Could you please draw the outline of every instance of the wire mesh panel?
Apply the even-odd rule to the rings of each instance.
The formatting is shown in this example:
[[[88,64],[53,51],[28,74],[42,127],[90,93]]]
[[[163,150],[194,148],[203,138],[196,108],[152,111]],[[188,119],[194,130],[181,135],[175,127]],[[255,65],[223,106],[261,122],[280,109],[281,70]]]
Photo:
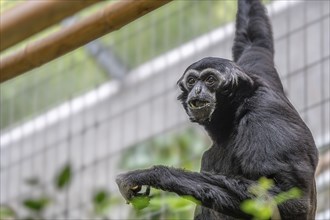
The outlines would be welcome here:
[[[175,1],[110,35],[93,42],[78,50],[1,86],[1,188],[0,203],[9,206],[20,217],[31,216],[52,219],[95,219],[99,218],[122,219],[176,219],[193,218],[194,204],[169,193],[153,192],[155,196],[151,205],[139,213],[130,206],[126,206],[117,189],[114,179],[119,172],[161,164],[198,171],[202,152],[211,144],[202,129],[191,124],[176,98],[178,94],[176,83],[187,66],[199,59],[208,56],[216,56],[231,59],[236,1]],[[329,151],[329,105],[329,61],[329,1],[273,1],[267,7],[273,24],[276,54],[276,64],[288,96],[312,131],[317,145],[322,155]],[[318,219],[330,219],[329,208],[329,168],[325,167],[317,178],[319,202]]]

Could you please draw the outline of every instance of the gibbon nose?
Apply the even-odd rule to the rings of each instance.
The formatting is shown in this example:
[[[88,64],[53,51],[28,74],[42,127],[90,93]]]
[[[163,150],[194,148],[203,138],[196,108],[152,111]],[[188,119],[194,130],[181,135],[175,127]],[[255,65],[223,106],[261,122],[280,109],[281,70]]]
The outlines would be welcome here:
[[[201,93],[201,91],[202,89],[200,85],[196,85],[195,92],[196,95]]]

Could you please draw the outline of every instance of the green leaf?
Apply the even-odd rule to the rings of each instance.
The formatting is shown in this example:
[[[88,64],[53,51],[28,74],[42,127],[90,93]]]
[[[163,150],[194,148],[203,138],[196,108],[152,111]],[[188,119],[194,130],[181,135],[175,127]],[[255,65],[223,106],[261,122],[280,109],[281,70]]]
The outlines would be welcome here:
[[[301,197],[302,195],[302,193],[300,189],[296,187],[292,188],[289,191],[280,193],[274,197],[274,199],[278,205],[283,203],[289,200],[293,199],[297,199]]]
[[[60,171],[55,180],[55,184],[58,189],[62,189],[67,186],[70,182],[72,177],[72,170],[70,164],[66,164],[63,169]]]
[[[4,219],[13,219],[17,218],[14,216],[16,216],[14,211],[10,208],[6,206],[0,206],[0,218],[1,220]]]
[[[265,177],[261,177],[258,182],[259,182],[260,187],[264,188],[263,189],[267,190],[272,189],[270,188],[274,186],[274,181],[271,179],[269,179]]]
[[[141,210],[149,206],[150,202],[150,197],[146,196],[138,196],[140,197],[136,197],[131,200],[130,201],[135,209],[137,210]]]
[[[249,199],[242,202],[241,206],[241,210],[244,212],[253,216],[257,219],[267,219],[271,218],[272,214],[272,208],[269,204],[264,202],[265,201],[261,201]]]
[[[23,201],[23,203],[24,207],[25,207],[31,211],[36,212],[41,212],[49,205],[51,200],[49,198],[45,197],[40,197],[42,198],[32,199],[27,199]]]
[[[93,200],[94,212],[97,216],[101,216],[106,214],[108,211],[110,207],[112,202],[111,201],[110,196],[108,192],[104,190],[102,190],[98,192],[93,196]]]
[[[249,192],[256,196],[257,197],[262,197],[267,195],[268,194],[268,190],[272,188],[274,185],[274,184],[273,180],[269,179],[268,179],[265,177],[261,177],[258,181],[258,183],[256,184],[251,185],[249,188]]]
[[[201,205],[201,202],[192,196],[182,196],[182,198],[186,199],[198,205]]]
[[[108,199],[109,199],[109,197],[108,192],[107,192],[103,190],[98,192],[94,195],[93,200],[94,204],[100,204]]]

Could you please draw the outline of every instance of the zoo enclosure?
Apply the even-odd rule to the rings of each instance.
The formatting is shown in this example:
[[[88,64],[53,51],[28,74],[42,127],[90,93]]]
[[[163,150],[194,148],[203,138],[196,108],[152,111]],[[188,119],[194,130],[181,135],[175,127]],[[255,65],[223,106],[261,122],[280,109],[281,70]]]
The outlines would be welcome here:
[[[177,94],[174,86],[176,81],[187,66],[198,59],[207,56],[219,56],[231,59],[231,49],[234,26],[227,17],[211,21],[207,28],[203,22],[188,26],[183,13],[196,15],[202,6],[197,3],[178,3],[166,5],[157,12],[163,15],[159,18],[153,14],[146,16],[144,23],[138,21],[132,24],[135,28],[119,30],[119,39],[101,39],[102,47],[96,47],[100,41],[80,49],[89,55],[82,57],[77,51],[31,72],[25,76],[31,85],[26,90],[13,94],[11,99],[5,99],[1,94],[1,111],[7,109],[9,121],[1,130],[1,203],[10,204],[14,207],[19,207],[19,201],[28,195],[37,194],[23,183],[26,178],[37,175],[49,184],[58,169],[69,160],[73,164],[75,178],[66,193],[57,197],[65,206],[58,205],[47,211],[47,216],[59,218],[86,218],[90,205],[90,192],[99,187],[109,188],[114,194],[118,193],[113,180],[115,175],[120,171],[118,165],[127,151],[142,146],[137,144],[170,132],[181,132],[191,126],[187,117],[175,99]],[[329,148],[329,1],[310,1],[284,2],[274,2],[268,7],[274,27],[277,68],[280,74],[288,96],[311,129],[321,153],[325,155]],[[49,71],[49,65],[54,73],[80,71],[90,71],[79,66],[90,62],[90,58],[94,59],[93,65],[102,67],[91,70],[109,73],[111,80],[106,83],[107,77],[96,80],[94,89],[78,96],[74,94],[79,90],[78,79],[71,78],[73,90],[71,96],[64,101],[53,102],[54,107],[50,107],[49,101],[55,93],[59,97],[66,92],[59,89],[52,91],[44,90],[37,92],[32,92],[46,82],[60,81],[56,84],[59,88],[62,81],[53,74],[39,80],[36,74]],[[329,167],[325,166],[318,177],[319,205],[318,219],[325,219],[329,214]],[[26,102],[26,92],[32,93],[30,104],[36,115],[18,122],[15,117],[16,107],[15,102]],[[106,54],[119,68],[124,76],[118,76],[103,63],[101,57]],[[148,48],[130,42],[137,38],[142,41],[147,31],[150,40]],[[207,14],[212,18],[217,17],[213,0],[203,4],[205,8],[213,13]],[[118,209],[111,210],[110,217],[126,218],[128,214]],[[188,158],[198,164],[200,159],[200,152],[193,152]],[[173,27],[170,22],[173,17],[178,18],[175,28],[176,32],[169,32]],[[180,166],[180,161],[173,162],[165,161],[167,165]],[[132,163],[138,166],[142,159],[137,157]],[[42,191],[46,192],[54,190],[47,185]],[[147,156],[157,154],[157,149],[153,149]],[[9,81],[4,86],[16,85],[14,81]],[[154,31],[157,26],[162,26],[161,32]],[[169,39],[172,34],[176,35],[172,43]],[[71,62],[61,63],[62,59],[67,59]],[[120,48],[121,52],[115,51],[116,46]],[[205,14],[197,19],[205,19]],[[192,38],[186,37],[187,31]],[[198,33],[201,28],[205,33]],[[165,212],[165,207],[158,212]],[[228,12],[232,5],[228,4]],[[162,142],[170,142],[165,138]]]

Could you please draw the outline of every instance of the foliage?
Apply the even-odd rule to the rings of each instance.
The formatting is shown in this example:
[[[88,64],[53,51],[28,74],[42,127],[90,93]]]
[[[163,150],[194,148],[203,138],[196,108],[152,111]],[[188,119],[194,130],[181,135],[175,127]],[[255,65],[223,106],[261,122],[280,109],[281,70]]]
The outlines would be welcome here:
[[[205,137],[193,129],[188,129],[183,132],[177,133],[174,132],[157,137],[132,147],[125,151],[120,160],[119,167],[126,170],[130,170],[140,168],[146,168],[156,164],[161,164],[165,165],[182,167],[191,170],[200,170],[200,163],[196,163],[196,159],[201,157],[202,153],[209,144],[203,137]],[[135,219],[133,218],[145,219],[151,217],[151,219],[193,219],[193,211],[197,202],[194,198],[185,196],[184,197],[180,197],[173,193],[163,192],[152,188],[151,197],[137,197],[131,202],[134,208],[131,210],[129,218]],[[151,153],[153,157],[149,157]]]
[[[68,164],[64,166],[64,167],[57,176],[55,180],[56,187],[60,190],[67,186],[68,186],[69,182],[70,184],[72,173],[71,168],[72,167]]]
[[[246,200],[242,202],[241,206],[241,210],[248,214],[252,215],[254,219],[258,219],[260,220],[265,219],[269,219],[275,214],[275,210],[277,210],[277,206],[291,199],[296,199],[301,197],[301,191],[297,188],[293,188],[286,192],[282,192],[275,196],[271,196],[269,191],[275,186],[273,180],[263,177],[259,179],[258,184],[252,185],[249,189],[250,193],[255,196],[255,198]]]
[[[20,217],[20,219],[32,219],[30,220],[39,219],[45,219],[43,216],[44,211],[46,210],[55,199],[48,195],[44,194],[43,194],[39,196],[30,197],[23,199],[21,202],[22,207],[29,213],[29,215],[24,217]],[[31,177],[27,179],[26,178],[25,183],[29,186],[38,189],[43,187],[41,182],[40,182],[39,178],[35,177]],[[61,173],[62,173],[66,171],[62,170]],[[68,165],[65,167],[67,170]]]
[[[139,196],[134,198],[130,201],[135,209],[137,210],[141,210],[149,206],[150,202],[150,198],[152,197],[146,196]]]
[[[134,146],[124,153],[120,163],[121,168],[127,169],[133,165],[135,169],[137,164],[141,167],[152,166],[156,161],[160,161],[164,164],[173,165],[175,164],[193,170],[199,170],[199,163],[194,163],[194,157],[200,157],[204,147],[208,145],[197,131],[189,129],[184,132],[178,133],[170,133],[150,140]],[[149,215],[153,219],[159,219],[160,216],[167,219],[181,219],[192,218],[194,206],[197,201],[190,197],[179,197],[172,193],[166,193],[153,189],[151,198],[147,197],[139,197],[131,202],[134,207],[129,215],[133,218],[144,218]],[[25,184],[33,188],[36,193],[34,196],[27,197],[21,201],[21,205],[27,212],[28,216],[17,216],[21,219],[46,219],[45,212],[53,205],[58,203],[57,196],[67,189],[74,178],[72,167],[69,163],[61,168],[56,174],[52,185],[54,189],[54,194],[45,193],[43,189],[47,186],[38,177],[31,177],[25,180]],[[104,219],[108,218],[111,208],[123,203],[119,197],[110,194],[107,190],[99,189],[92,196],[91,201],[93,209],[91,210],[90,217],[92,218],[96,217]],[[16,213],[5,206],[1,206],[1,220],[6,219],[10,220],[15,219]],[[135,158],[143,157],[140,160],[135,160],[138,164],[129,163]],[[141,156],[149,155],[153,151],[153,157],[144,157]]]
[[[118,199],[110,196],[110,193],[105,190],[99,190],[94,194],[92,202],[93,204],[93,211],[95,216],[104,217],[107,215],[112,205],[116,205],[114,204],[118,203]]]
[[[10,208],[8,206],[0,205],[0,220],[12,220],[16,219],[16,215],[14,211]]]
[[[274,199],[276,203],[277,204],[279,205],[287,201],[288,200],[300,198],[302,195],[302,193],[300,189],[295,187],[291,189],[286,192],[283,192],[275,196]]]
[[[195,199],[186,196],[180,197],[174,193],[164,192],[157,190],[152,190],[153,197],[137,197],[133,199],[134,212],[131,212],[130,218],[146,219],[147,217],[153,219],[193,219],[193,211],[195,207],[196,201]]]
[[[55,190],[55,194],[51,195],[43,193],[39,196],[29,197],[22,200],[21,203],[22,207],[27,211],[28,215],[23,217],[18,217],[19,219],[32,220],[37,220],[48,219],[44,216],[44,212],[53,204],[56,203],[56,197],[64,190],[68,188],[73,179],[72,166],[68,163],[60,169],[57,175],[55,176],[53,184]],[[119,203],[119,199],[115,196],[111,196],[109,192],[100,188],[99,190],[94,193],[91,200],[93,207],[91,217],[100,217],[105,219],[108,214],[111,207]],[[0,220],[12,220],[17,219],[16,213],[9,207],[1,204],[0,209]],[[35,188],[39,191],[43,191],[44,186],[38,177],[31,177],[27,179],[26,178],[25,183],[29,186]]]
[[[47,197],[43,196],[42,197],[34,199],[27,199],[23,201],[23,203],[24,207],[33,212],[42,212],[47,207],[51,200]]]
[[[25,219],[46,219],[43,215],[44,211],[54,202],[56,201],[55,195],[48,195],[43,193],[41,196],[27,198],[22,201],[22,206],[30,213],[29,216],[24,218]],[[62,190],[68,187],[70,182],[71,182],[72,176],[71,166],[70,164],[66,164],[59,172],[56,176],[54,181],[54,185],[55,189],[60,190]],[[33,187],[37,189],[42,189],[43,185],[37,177],[31,177],[26,180],[25,183],[31,187]]]
[[[138,168],[144,168],[149,167],[156,164],[160,164],[173,166],[174,165],[181,165],[179,166],[191,170],[199,170],[200,164],[191,158],[195,158],[199,159],[206,148],[205,147],[209,145],[203,135],[192,129],[188,129],[183,132],[177,133],[174,132],[159,136],[143,142],[131,147],[123,153],[121,159],[119,163],[119,168],[126,170],[130,170]],[[152,154],[152,157],[149,155]]]

